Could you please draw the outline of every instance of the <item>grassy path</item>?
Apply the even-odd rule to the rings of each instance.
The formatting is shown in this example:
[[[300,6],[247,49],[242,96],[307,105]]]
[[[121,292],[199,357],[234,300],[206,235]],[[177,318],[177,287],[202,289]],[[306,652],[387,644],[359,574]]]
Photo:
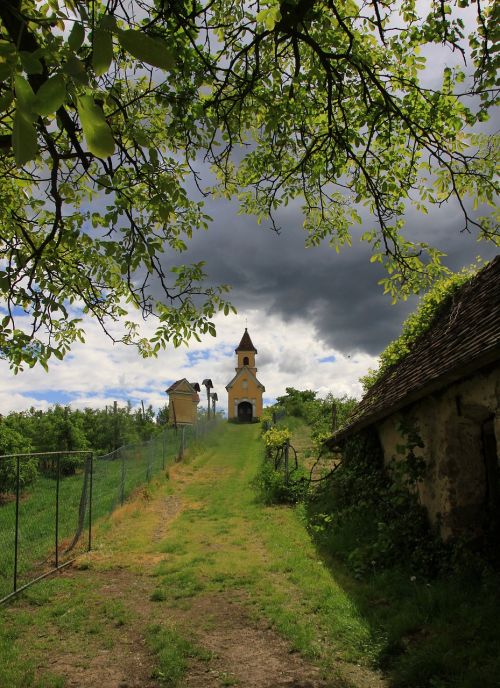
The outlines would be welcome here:
[[[123,688],[166,686],[211,686],[340,688],[384,686],[382,679],[367,667],[376,645],[370,630],[347,595],[316,554],[298,510],[260,505],[250,484],[263,455],[258,426],[223,425],[207,451],[170,471],[170,476],[115,513],[99,534],[99,547],[75,569],[30,590],[22,599],[0,611],[0,687],[5,688],[59,688],[73,686],[101,686]]]

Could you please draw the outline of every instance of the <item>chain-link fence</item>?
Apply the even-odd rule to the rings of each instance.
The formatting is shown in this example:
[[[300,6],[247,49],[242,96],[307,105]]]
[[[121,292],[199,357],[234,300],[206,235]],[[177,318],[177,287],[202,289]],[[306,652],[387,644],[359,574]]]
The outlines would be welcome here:
[[[195,441],[202,438],[214,425],[216,421],[200,419],[195,426],[187,426],[171,427],[147,442],[125,445],[108,454],[95,458],[93,473],[93,500],[92,504],[93,518],[96,519],[111,512],[116,506],[121,505],[134,490],[151,480],[152,476],[183,456],[184,450]]]
[[[95,457],[91,451],[26,454],[0,456],[0,603],[34,582],[69,563],[79,554],[92,547],[92,526],[100,518],[110,513],[138,488],[183,455],[184,451],[214,427],[215,421],[200,420],[197,425],[167,429],[149,441],[124,446],[105,456]]]

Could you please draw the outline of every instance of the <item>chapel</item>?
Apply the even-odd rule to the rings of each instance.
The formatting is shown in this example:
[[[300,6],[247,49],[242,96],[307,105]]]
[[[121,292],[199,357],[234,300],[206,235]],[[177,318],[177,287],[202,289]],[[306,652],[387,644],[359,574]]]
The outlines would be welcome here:
[[[258,351],[253,344],[246,327],[245,331],[239,344],[235,351],[237,358],[236,374],[226,387],[228,394],[228,419],[243,422],[251,422],[260,418],[263,406],[262,394],[266,389],[257,378],[256,374],[255,357]]]
[[[166,391],[169,396],[169,424],[174,425],[192,425],[197,423],[197,409],[200,398],[199,399],[200,385],[196,382],[189,382],[184,378],[173,383]]]

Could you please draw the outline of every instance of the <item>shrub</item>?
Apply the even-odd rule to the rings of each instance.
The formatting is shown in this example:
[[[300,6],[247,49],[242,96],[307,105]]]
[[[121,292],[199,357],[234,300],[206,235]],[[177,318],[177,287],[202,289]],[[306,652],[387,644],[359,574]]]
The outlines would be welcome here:
[[[16,488],[17,474],[17,463],[16,459],[2,459],[1,456],[4,455],[29,452],[31,448],[28,441],[19,433],[0,422],[0,493],[10,493],[15,492]],[[24,457],[19,464],[19,471],[20,489],[22,490],[35,481],[38,474],[38,464],[35,458]]]
[[[279,428],[275,426],[266,431],[263,436],[266,449],[266,455],[269,456],[276,450],[282,448],[290,440],[291,434],[289,428]]]
[[[275,470],[273,464],[268,460],[264,460],[259,471],[252,484],[266,504],[296,504],[304,499],[309,486],[307,473],[301,468],[291,471],[287,482],[284,472],[281,470]]]
[[[61,476],[67,476],[74,475],[76,471],[83,468],[85,461],[85,456],[79,454],[75,455],[67,454],[61,454],[59,459],[55,456],[48,455],[40,460],[40,471],[48,477],[57,477],[58,461],[59,460],[59,471]]]
[[[284,409],[288,416],[304,417],[304,405],[308,402],[314,400],[316,396],[316,392],[309,390],[303,390],[305,391],[298,390],[292,387],[286,387],[286,395],[277,398],[277,404]]]

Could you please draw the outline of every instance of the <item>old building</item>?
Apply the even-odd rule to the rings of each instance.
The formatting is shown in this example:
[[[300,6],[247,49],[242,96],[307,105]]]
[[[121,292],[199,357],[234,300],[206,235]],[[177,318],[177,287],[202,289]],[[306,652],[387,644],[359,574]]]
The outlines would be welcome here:
[[[248,422],[260,418],[262,411],[262,395],[265,389],[256,376],[255,358],[257,351],[253,344],[246,328],[243,336],[236,350],[237,360],[236,374],[226,387],[228,394],[228,418]]]
[[[414,451],[424,459],[426,467],[418,488],[421,502],[427,509],[431,522],[438,526],[444,538],[465,534],[476,535],[500,523],[500,475],[498,462],[500,441],[500,257],[496,257],[446,303],[429,330],[416,340],[410,353],[386,372],[364,397],[348,425],[330,440],[331,445],[342,443],[345,439],[368,427],[376,428],[382,446],[386,464],[402,455],[401,447],[408,441],[401,428],[409,425],[416,428],[424,446]]]
[[[173,383],[166,391],[169,396],[169,423],[175,425],[195,424],[197,420],[197,407],[200,400],[199,395],[200,388],[198,383],[191,383],[184,378]]]

